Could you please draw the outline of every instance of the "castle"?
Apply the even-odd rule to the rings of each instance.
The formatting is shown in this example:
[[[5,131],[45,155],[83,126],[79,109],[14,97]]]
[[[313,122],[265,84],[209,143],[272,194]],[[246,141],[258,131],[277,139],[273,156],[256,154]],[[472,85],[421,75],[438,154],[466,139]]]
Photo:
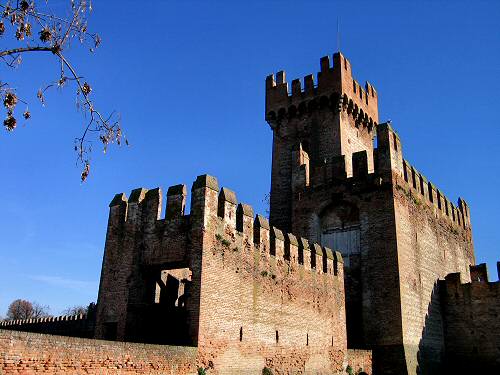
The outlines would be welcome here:
[[[191,373],[193,360],[211,373],[260,374],[265,367],[278,374],[342,374],[347,372],[382,374],[435,374],[499,370],[500,366],[500,282],[490,282],[485,265],[475,265],[469,204],[460,198],[456,207],[445,195],[403,157],[403,144],[390,123],[379,123],[377,90],[368,82],[363,88],[353,77],[350,61],[340,53],[322,58],[316,84],[314,75],[292,81],[290,92],[284,71],[266,78],[265,118],[273,133],[272,172],[269,221],[238,200],[232,189],[220,188],[216,177],[199,175],[191,188],[189,214],[187,186],[182,184],[167,188],[165,216],[161,214],[163,194],[161,189],[134,189],[129,197],[118,193],[111,202],[95,321],[94,338],[109,341],[88,340],[95,357],[110,353],[110,341],[148,343],[149,347],[126,346],[137,362],[154,360],[177,374]],[[168,352],[176,366],[160,356],[167,346],[187,348]],[[28,322],[11,322],[9,327],[29,330]],[[125,349],[117,346],[111,351],[115,357]]]

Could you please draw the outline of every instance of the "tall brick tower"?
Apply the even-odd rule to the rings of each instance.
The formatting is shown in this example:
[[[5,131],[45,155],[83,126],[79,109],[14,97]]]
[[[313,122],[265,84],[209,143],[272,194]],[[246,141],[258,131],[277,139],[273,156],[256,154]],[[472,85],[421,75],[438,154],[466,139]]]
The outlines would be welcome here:
[[[336,157],[345,156],[347,176],[352,175],[351,157],[354,152],[366,150],[368,154],[368,168],[373,171],[373,140],[378,119],[378,102],[377,93],[371,84],[367,82],[364,88],[353,78],[350,62],[340,52],[333,55],[333,68],[327,55],[320,60],[321,71],[317,74],[317,86],[312,74],[305,77],[303,90],[299,78],[292,81],[290,96],[284,71],[278,72],[275,80],[274,74],[266,78],[266,119],[274,132],[273,147],[271,201],[271,221],[277,226],[291,230],[291,203],[294,185],[304,183],[308,185],[317,167],[331,170]],[[344,105],[346,111],[341,110]]]
[[[348,347],[373,349],[375,374],[439,374],[444,349],[444,338],[437,281],[453,271],[469,275],[469,265],[474,264],[474,259],[469,206],[460,198],[456,207],[438,189],[404,159],[402,141],[389,123],[378,124],[378,96],[372,85],[367,82],[363,89],[353,77],[350,62],[340,53],[335,53],[331,67],[329,57],[322,57],[316,86],[313,75],[305,76],[303,88],[299,80],[292,80],[291,93],[283,71],[266,78],[266,119],[273,132],[273,146],[270,221],[275,226],[342,252],[344,262]]]

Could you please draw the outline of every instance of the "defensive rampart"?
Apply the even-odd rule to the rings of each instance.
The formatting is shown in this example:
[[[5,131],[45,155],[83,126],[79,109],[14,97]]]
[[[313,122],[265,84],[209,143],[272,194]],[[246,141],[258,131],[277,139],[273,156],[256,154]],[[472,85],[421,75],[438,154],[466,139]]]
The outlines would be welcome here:
[[[31,333],[0,330],[0,374],[22,374],[26,375],[37,374],[152,374],[193,375],[197,374],[197,368],[196,364],[197,348],[137,344],[105,341]]]
[[[436,290],[437,281],[451,272],[468,272],[468,267],[474,260],[469,207],[462,198],[456,207],[438,190],[404,160],[402,143],[390,125],[386,123],[377,125],[377,146],[373,151],[355,151],[347,163],[345,155],[333,157],[323,164],[307,165],[308,159],[304,157],[293,158],[292,171],[292,230],[304,237],[330,247],[337,247],[344,255],[348,337],[350,347],[374,348],[374,365],[382,373],[416,372],[420,369],[429,373],[439,373],[439,364],[444,351],[444,340],[439,299]],[[369,167],[369,152],[373,153],[373,171]],[[352,177],[348,173],[347,164],[352,166]]]
[[[88,306],[86,314],[69,315],[19,320],[10,320],[0,321],[0,329],[6,329],[10,330],[31,332],[65,336],[88,338],[94,338],[95,314],[95,304],[92,303]]]
[[[348,113],[352,115],[357,123],[372,127],[378,123],[378,95],[373,85],[366,81],[364,88],[353,78],[351,64],[347,58],[339,52],[333,55],[333,67],[331,65],[329,56],[325,56],[320,59],[320,70],[317,74],[317,84],[315,84],[314,74],[310,74],[305,77],[303,87],[300,79],[293,79],[290,93],[285,71],[281,71],[276,74],[269,75],[266,79],[266,120],[270,123],[285,117],[290,118],[319,107],[338,106],[339,104],[348,107]]]
[[[471,282],[462,282],[468,277],[459,273],[448,274],[444,281],[440,281],[439,285],[441,298],[446,341],[446,366],[449,373],[498,373],[500,369],[500,281],[490,282],[487,271],[486,264],[479,265],[470,267],[470,276]],[[500,279],[500,261],[497,266]]]
[[[87,338],[94,338],[94,320],[81,313],[80,315],[68,316],[63,316],[44,318],[6,321],[0,322],[0,329],[5,329],[17,331],[22,331],[67,336]]]
[[[201,365],[223,374],[233,371],[259,372],[265,366],[278,371],[294,370],[319,373],[341,373],[349,363],[346,345],[345,310],[342,256],[336,252],[270,226],[266,218],[254,214],[251,206],[237,202],[235,193],[226,188],[219,189],[217,179],[203,174],[192,185],[190,214],[185,213],[187,190],[184,184],[168,188],[166,216],[161,218],[161,189],[135,189],[128,200],[124,194],[118,194],[111,203],[108,230],[99,297],[96,332],[98,337],[131,341],[192,344],[198,346]]]

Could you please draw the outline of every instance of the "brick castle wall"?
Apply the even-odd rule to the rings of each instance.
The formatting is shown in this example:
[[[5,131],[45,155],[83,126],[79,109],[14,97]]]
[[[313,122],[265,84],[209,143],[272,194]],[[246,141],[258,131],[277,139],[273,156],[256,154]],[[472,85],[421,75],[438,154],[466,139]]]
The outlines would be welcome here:
[[[461,198],[456,207],[432,184],[403,158],[401,140],[388,124],[378,124],[378,96],[372,85],[366,82],[364,91],[353,77],[350,63],[342,54],[336,53],[332,68],[328,57],[322,58],[317,86],[312,75],[305,76],[303,91],[300,80],[293,80],[290,94],[284,71],[266,78],[266,119],[273,132],[273,154],[271,196],[271,224],[280,226],[312,241],[340,250],[345,258],[345,279],[348,345],[352,347],[374,348],[374,367],[381,373],[398,373],[435,372],[444,350],[444,338],[436,287],[438,279],[451,272],[465,271],[474,261],[469,208]],[[373,146],[376,128],[377,148]]]
[[[92,313],[88,315],[84,314],[69,316],[62,316],[33,319],[4,321],[0,321],[0,329],[4,329],[57,335],[87,338],[94,338],[94,333],[95,317]]]
[[[445,343],[440,298],[437,286],[438,280],[453,272],[462,272],[467,278],[469,266],[475,262],[470,225],[470,215],[465,203],[460,199],[458,208],[453,205],[438,191],[420,174],[412,168],[400,175],[396,176],[394,194],[398,251],[398,271],[400,276],[403,337],[408,372],[441,373],[441,365]],[[404,161],[404,168],[409,165]]]
[[[452,273],[439,283],[444,324],[444,332],[446,344],[446,368],[449,373],[500,373],[500,367],[500,281],[490,282],[485,264],[470,267],[471,282],[463,282],[468,278],[467,274]],[[500,261],[497,265],[500,279]]]
[[[313,241],[323,241],[322,233],[330,224],[340,228],[356,228],[359,241],[357,252],[352,253],[346,248],[338,247],[345,260],[346,309],[349,348],[374,348],[374,365],[377,365],[382,374],[393,370],[397,372],[405,367],[404,352],[402,344],[402,332],[401,299],[399,283],[397,242],[391,166],[391,153],[388,140],[390,136],[389,127],[380,124],[377,128],[378,136],[378,147],[373,153],[374,171],[369,174],[368,157],[366,150],[352,154],[352,178],[347,175],[345,156],[334,157],[331,166],[325,166],[314,171],[308,186],[297,188],[294,196],[292,217],[293,231]]]
[[[292,213],[291,203],[294,185],[290,183],[294,177],[292,151],[301,145],[310,158],[305,168],[313,169],[325,164],[328,170],[332,164],[332,157],[345,155],[347,176],[352,176],[352,166],[351,162],[353,153],[368,149],[368,168],[373,171],[373,144],[374,128],[378,122],[378,96],[373,86],[367,81],[364,88],[353,78],[350,62],[339,52],[333,55],[333,67],[328,56],[323,57],[320,62],[321,69],[317,76],[317,86],[312,74],[305,77],[303,88],[300,79],[292,80],[290,93],[285,73],[281,71],[266,78],[266,120],[273,131],[273,146],[271,200],[271,208],[270,219],[273,224],[285,230],[292,231],[291,219]],[[344,107],[343,111],[336,110]]]
[[[55,336],[33,333],[0,330],[0,373],[5,374],[84,374],[158,374],[193,375],[197,373],[196,359],[197,353],[197,348],[138,344],[95,340],[69,337]]]
[[[212,361],[222,374],[239,369],[258,372],[264,365],[278,372],[290,369],[323,373],[339,372],[343,370],[346,354],[346,340],[343,277],[343,272],[340,254],[285,233],[269,225],[266,218],[257,215],[254,220],[252,207],[237,203],[235,194],[224,187],[218,197],[213,193],[211,214],[207,222],[203,249],[199,333],[198,345],[206,363]],[[235,355],[242,360],[235,360]],[[233,355],[222,354],[229,352]]]
[[[76,338],[5,330],[0,330],[0,373],[7,374],[152,374],[193,375],[198,373],[197,369],[205,366],[197,348],[173,346],[130,343]],[[345,353],[331,348],[323,351],[312,348],[288,349],[273,348],[257,351],[247,344],[241,346],[239,350],[231,348],[221,352],[215,363],[205,363],[209,374],[239,375],[261,375],[264,367],[273,368],[275,374],[345,374],[344,370],[332,371],[334,363],[339,369],[348,365],[356,371],[361,370],[371,375],[371,355],[370,351],[350,350],[344,358]]]
[[[110,215],[99,297],[96,334],[103,338],[110,323],[121,332],[111,339],[166,343],[188,338],[191,345],[198,346],[201,365],[217,373],[260,373],[265,365],[279,373],[291,371],[306,371],[323,374],[341,373],[350,361],[346,348],[345,312],[342,257],[339,253],[271,227],[261,215],[254,216],[251,206],[237,202],[235,193],[226,188],[219,189],[217,179],[204,174],[196,179],[191,190],[191,210],[189,214],[183,213],[188,191],[184,185],[177,185],[168,189],[166,217],[161,219],[161,189],[135,189],[128,200],[123,194],[117,194],[110,206]],[[130,257],[127,267],[120,267],[123,256]],[[370,371],[369,363],[365,361],[366,372]]]

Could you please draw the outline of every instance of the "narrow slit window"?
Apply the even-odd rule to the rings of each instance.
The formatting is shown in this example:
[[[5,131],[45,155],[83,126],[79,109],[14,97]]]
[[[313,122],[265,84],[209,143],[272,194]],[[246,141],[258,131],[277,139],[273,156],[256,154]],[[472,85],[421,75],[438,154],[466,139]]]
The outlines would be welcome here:
[[[307,332],[306,337],[306,346],[309,346],[309,337]]]
[[[240,327],[239,336],[240,343],[242,340],[243,336],[243,332],[242,327]]]
[[[277,330],[276,331],[275,333],[276,337],[276,343],[280,342],[279,341],[279,334]]]

